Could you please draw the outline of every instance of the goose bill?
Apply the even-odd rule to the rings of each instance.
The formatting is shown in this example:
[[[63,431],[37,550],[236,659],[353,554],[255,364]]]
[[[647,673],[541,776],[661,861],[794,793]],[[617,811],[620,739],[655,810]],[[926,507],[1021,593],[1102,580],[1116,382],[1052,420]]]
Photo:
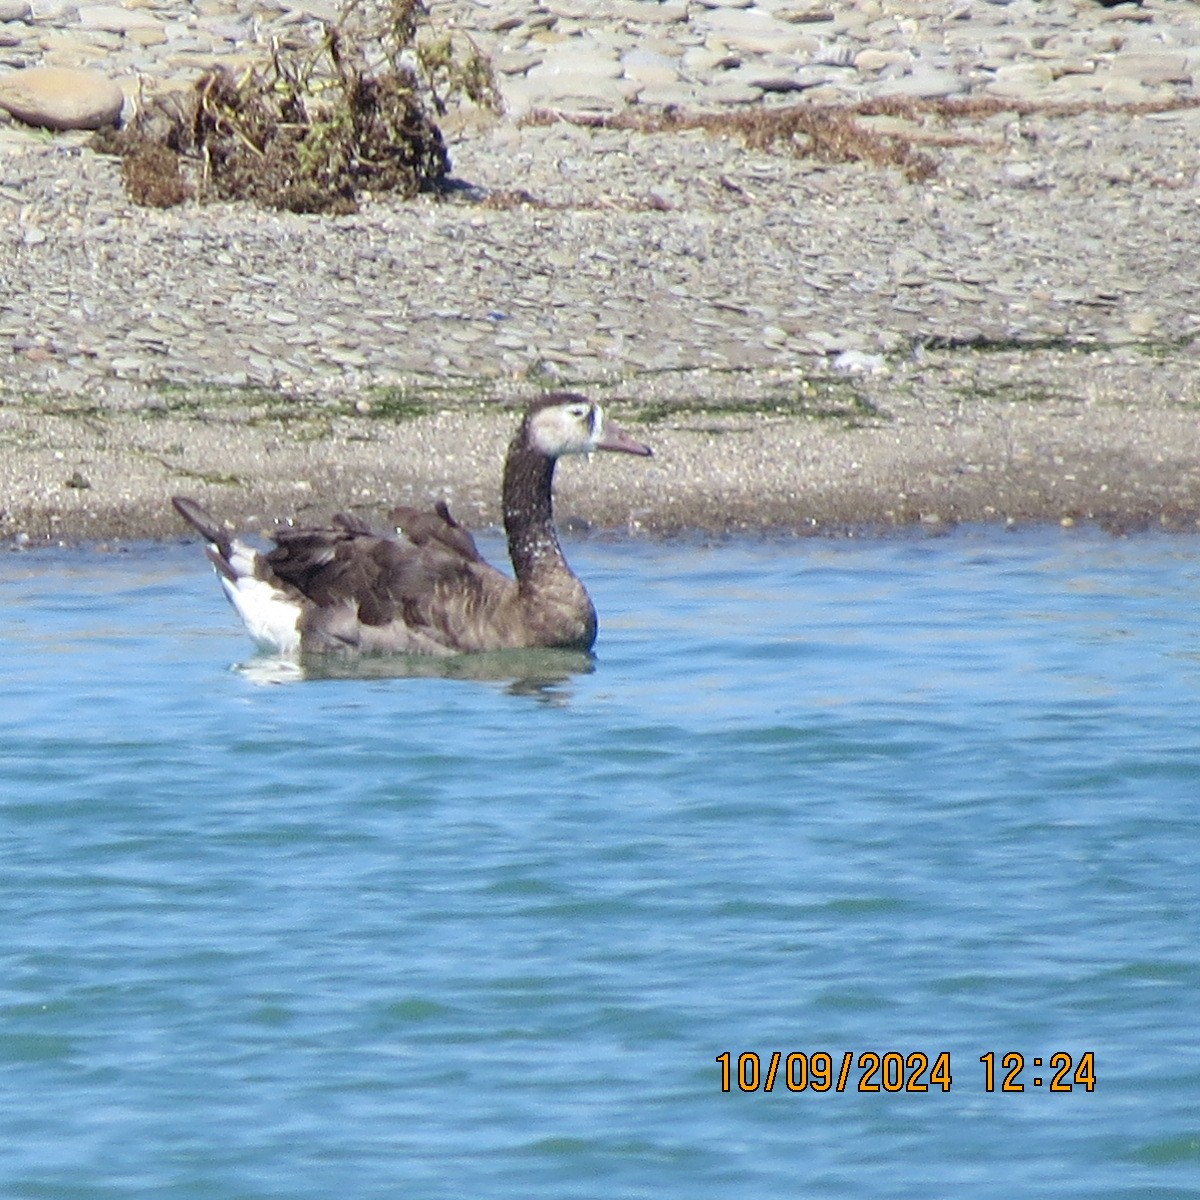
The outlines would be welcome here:
[[[601,437],[596,443],[596,450],[628,453],[640,456],[648,457],[653,455],[651,448],[631,437],[625,430],[614,424],[606,422]]]

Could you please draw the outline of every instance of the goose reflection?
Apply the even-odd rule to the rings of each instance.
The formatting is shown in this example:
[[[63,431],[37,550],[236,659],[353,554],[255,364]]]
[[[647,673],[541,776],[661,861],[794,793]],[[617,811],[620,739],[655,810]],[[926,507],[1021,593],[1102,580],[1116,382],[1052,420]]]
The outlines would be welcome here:
[[[507,695],[529,696],[549,705],[564,706],[570,701],[569,684],[576,678],[595,672],[595,658],[589,651],[548,648],[527,648],[438,658],[420,655],[302,655],[298,658],[278,656],[258,656],[236,665],[233,669],[250,682],[265,686],[314,681],[347,680],[394,680],[438,678],[505,685]]]

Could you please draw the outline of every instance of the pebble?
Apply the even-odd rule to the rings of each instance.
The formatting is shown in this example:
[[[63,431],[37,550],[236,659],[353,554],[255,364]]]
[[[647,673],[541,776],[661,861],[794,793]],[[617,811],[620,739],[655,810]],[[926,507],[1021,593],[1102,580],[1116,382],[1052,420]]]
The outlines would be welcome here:
[[[124,92],[101,72],[59,67],[37,67],[0,76],[0,106],[16,118],[29,124],[55,130],[95,130],[116,124],[124,104]]]
[[[0,370],[13,387],[108,387],[116,380],[273,387],[336,394],[422,373],[519,381],[556,377],[579,383],[652,371],[766,372],[782,381],[822,368],[870,379],[924,340],[1197,338],[1199,171],[1200,110],[1184,108],[1136,117],[1097,110],[1073,122],[1010,109],[932,131],[917,118],[873,117],[878,133],[931,141],[939,175],[927,184],[912,184],[894,169],[775,156],[697,131],[658,137],[565,123],[526,128],[518,118],[532,108],[607,114],[658,105],[739,113],[806,99],[837,104],[879,97],[989,97],[1015,102],[1196,100],[1200,63],[1200,11],[1164,0],[1107,9],[1091,0],[935,5],[909,0],[701,0],[549,0],[537,7],[511,0],[434,0],[434,13],[466,29],[496,64],[509,118],[494,125],[465,123],[451,136],[455,173],[484,194],[524,188],[534,202],[484,208],[464,202],[369,203],[359,215],[333,220],[260,212],[242,204],[140,212],[125,199],[116,162],[86,153],[80,134],[42,135],[0,120],[0,248],[19,268],[0,273]],[[106,84],[107,113],[141,88],[183,87],[213,62],[231,64],[337,12],[335,0],[131,0],[126,4],[71,0],[0,0],[0,102],[36,82],[48,62]]]
[[[805,69],[841,67],[820,77],[821,100],[858,100],[872,95],[934,97],[972,94],[1044,101],[1075,99],[1082,89],[1124,101],[1193,95],[1200,64],[1200,16],[1194,7],[1163,0],[1108,8],[1094,0],[942,5],[915,4],[907,0],[789,4],[765,0],[699,0],[695,3],[616,0],[587,4],[558,0],[534,8],[517,0],[441,0],[432,4],[434,16],[466,30],[493,60],[511,113],[582,102],[585,108],[614,110],[655,100],[666,89],[686,85],[686,96],[701,106],[757,105],[764,96],[816,85]],[[128,87],[180,86],[215,62],[237,65],[253,50],[286,40],[293,26],[335,19],[340,5],[332,0],[276,0],[265,6],[250,0],[130,0],[125,4],[91,0],[40,0],[35,13],[28,0],[0,0],[11,66],[102,66],[108,77]],[[752,76],[771,87],[744,82]],[[29,30],[14,39],[12,28]]]
[[[161,22],[155,15],[145,10],[108,4],[81,4],[78,10],[78,25],[85,30],[92,29],[111,33],[124,34],[136,29],[147,28],[161,28]]]

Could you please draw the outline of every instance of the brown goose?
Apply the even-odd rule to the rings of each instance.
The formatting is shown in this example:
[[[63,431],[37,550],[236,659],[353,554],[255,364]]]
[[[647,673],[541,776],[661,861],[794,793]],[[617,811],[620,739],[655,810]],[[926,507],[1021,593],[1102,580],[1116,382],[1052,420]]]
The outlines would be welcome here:
[[[555,393],[531,403],[507,452],[503,484],[503,515],[515,581],[483,561],[470,534],[440,501],[432,513],[404,508],[391,513],[400,530],[396,536],[376,534],[352,516],[336,515],[328,528],[285,528],[274,534],[275,548],[264,554],[227,534],[199,504],[184,497],[173,498],[174,508],[209,542],[208,553],[227,595],[260,649],[280,655],[338,652],[444,655],[529,647],[592,648],[596,634],[596,613],[586,590],[565,561],[552,520],[552,479],[558,457],[604,450],[650,456],[651,450],[605,419],[600,406],[577,394]]]

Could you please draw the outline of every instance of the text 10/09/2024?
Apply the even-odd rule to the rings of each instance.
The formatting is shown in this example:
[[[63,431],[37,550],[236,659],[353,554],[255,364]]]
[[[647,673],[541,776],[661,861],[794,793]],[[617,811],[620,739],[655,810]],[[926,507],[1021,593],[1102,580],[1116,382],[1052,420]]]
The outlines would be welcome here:
[[[950,1091],[953,1083],[950,1052],[944,1051],[931,1056],[923,1052],[861,1052],[846,1051],[838,1055],[821,1051],[811,1053],[774,1051],[765,1056],[748,1050],[736,1056],[725,1050],[714,1060],[721,1066],[721,1090],[745,1092],[783,1090],[794,1092],[909,1092]],[[1064,1051],[1030,1058],[1016,1051],[1000,1054],[990,1051],[980,1056],[983,1090],[1019,1093],[1030,1087],[1060,1093],[1081,1089],[1092,1093],[1096,1084],[1094,1051],[1073,1055]]]

